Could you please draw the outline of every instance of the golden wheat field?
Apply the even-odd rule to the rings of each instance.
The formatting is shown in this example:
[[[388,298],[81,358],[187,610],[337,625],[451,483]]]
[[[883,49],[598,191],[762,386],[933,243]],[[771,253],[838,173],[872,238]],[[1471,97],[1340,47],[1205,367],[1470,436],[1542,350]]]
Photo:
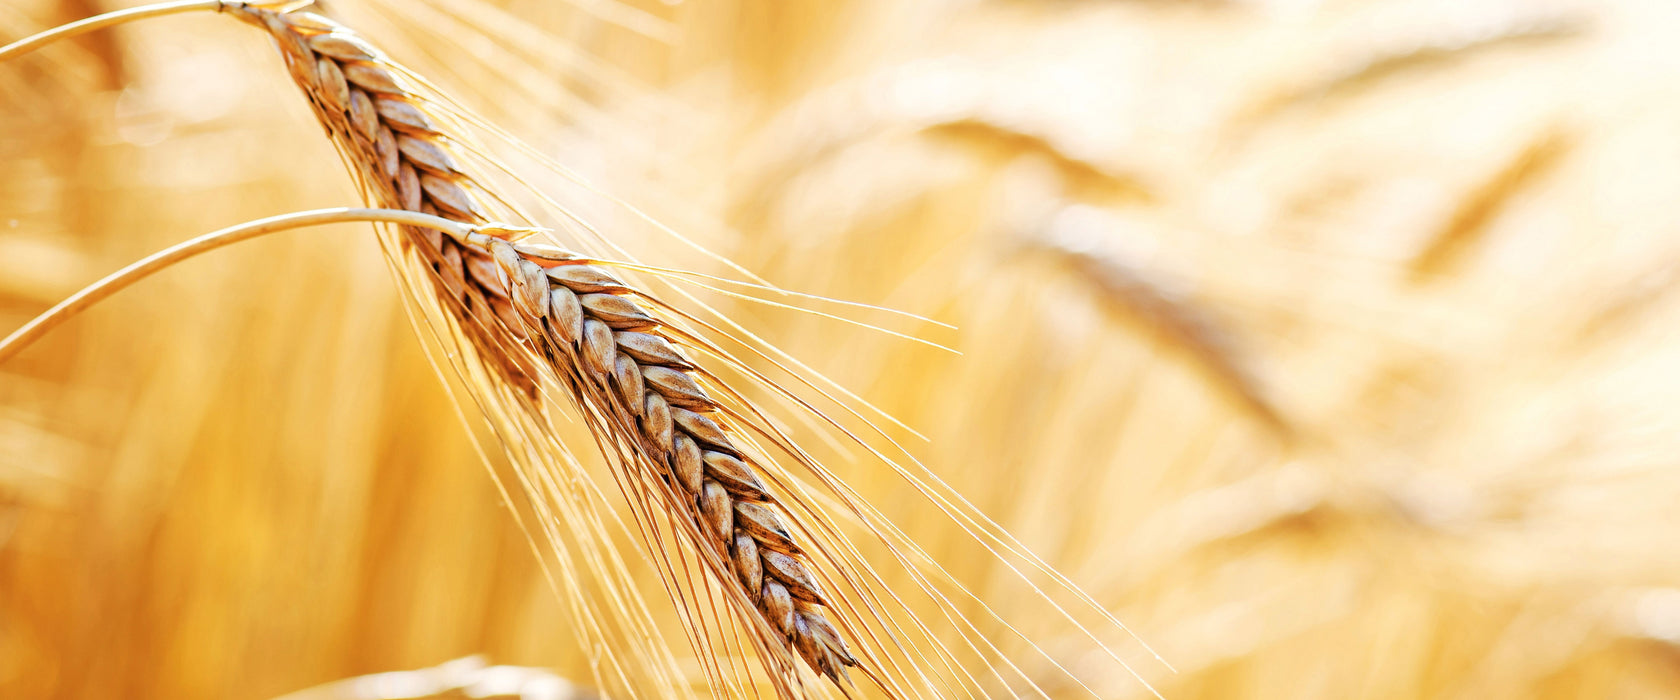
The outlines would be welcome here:
[[[344,0],[257,3],[192,2],[0,56],[0,336],[50,318],[0,344],[0,697],[342,700],[652,698],[1680,698],[1680,35],[1680,6],[1669,0]],[[170,258],[72,318],[49,310],[103,277],[197,235],[312,210],[323,226],[211,241],[202,256]],[[144,0],[0,0],[1,45]]]

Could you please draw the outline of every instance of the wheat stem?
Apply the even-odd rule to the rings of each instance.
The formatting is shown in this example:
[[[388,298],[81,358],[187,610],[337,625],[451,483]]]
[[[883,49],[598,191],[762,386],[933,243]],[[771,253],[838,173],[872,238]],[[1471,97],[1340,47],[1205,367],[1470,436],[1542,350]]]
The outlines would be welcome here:
[[[182,0],[137,7],[103,14],[67,24],[25,38],[0,48],[0,62],[26,54],[54,41],[73,37],[126,22],[147,18],[201,10],[220,10],[224,5],[224,0]]]
[[[396,209],[334,208],[291,213],[252,221],[215,231],[175,245],[144,258],[86,287],[32,320],[0,342],[0,364],[44,335],[98,302],[155,273],[187,259],[232,244],[274,233],[324,224],[368,221],[420,227],[440,230],[459,240],[466,241],[484,227],[465,224],[436,216]]]

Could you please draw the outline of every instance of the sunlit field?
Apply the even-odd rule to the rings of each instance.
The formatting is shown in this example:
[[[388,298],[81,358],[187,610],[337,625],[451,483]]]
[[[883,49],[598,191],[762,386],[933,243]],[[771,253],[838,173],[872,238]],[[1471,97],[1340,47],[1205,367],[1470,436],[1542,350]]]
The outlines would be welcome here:
[[[638,697],[1507,699],[1680,697],[1680,8],[1669,1],[1343,0],[329,0],[310,8],[234,5],[127,21],[0,61],[0,337],[124,266],[190,238],[265,217],[336,207],[396,209],[459,221],[463,234],[355,220],[261,236],[171,264],[0,358],[0,697],[345,700]],[[4,0],[0,44],[126,6],[133,0]]]

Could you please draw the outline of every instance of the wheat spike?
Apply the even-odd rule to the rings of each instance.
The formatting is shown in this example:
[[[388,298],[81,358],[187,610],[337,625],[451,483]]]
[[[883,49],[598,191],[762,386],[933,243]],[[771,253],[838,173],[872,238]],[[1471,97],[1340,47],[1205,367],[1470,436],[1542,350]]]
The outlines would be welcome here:
[[[590,261],[556,248],[476,234],[463,243],[432,230],[403,228],[404,246],[419,252],[436,273],[434,288],[463,317],[458,325],[486,359],[503,358],[495,367],[508,384],[535,398],[540,380],[523,358],[509,357],[506,347],[522,347],[544,359],[610,443],[628,447],[634,461],[651,466],[690,527],[683,527],[717,579],[751,606],[737,606],[737,613],[759,615],[744,627],[780,635],[774,641],[844,689],[847,667],[859,665],[827,612],[827,600],[784,520],[775,495],[764,485],[751,456],[740,448],[725,408],[701,386],[698,369],[671,341],[682,337],[641,303],[630,286]],[[240,4],[225,9],[269,32],[276,40],[296,83],[306,94],[318,118],[354,168],[368,195],[383,206],[429,213],[465,223],[485,222],[479,185],[459,167],[449,140],[399,68],[349,29],[323,17],[278,6]]]

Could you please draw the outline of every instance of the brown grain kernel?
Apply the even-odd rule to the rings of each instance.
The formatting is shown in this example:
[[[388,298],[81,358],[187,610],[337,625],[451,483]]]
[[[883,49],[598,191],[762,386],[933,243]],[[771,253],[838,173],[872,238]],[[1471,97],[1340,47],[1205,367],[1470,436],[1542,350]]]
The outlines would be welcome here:
[[[765,505],[749,502],[736,503],[737,516],[737,524],[752,535],[767,547],[788,553],[798,553],[798,549],[786,527],[777,513]]]
[[[645,390],[637,365],[634,360],[623,354],[619,354],[615,361],[613,377],[621,399],[629,411],[640,416],[644,412]]]
[[[610,294],[596,293],[580,294],[580,301],[589,313],[616,329],[636,329],[650,327],[656,323],[633,301],[625,297]]]
[[[713,407],[710,397],[701,389],[691,376],[683,372],[659,366],[644,366],[643,372],[650,385],[670,400],[672,404],[684,408],[705,410]]]
[[[552,287],[549,292],[549,301],[548,318],[552,328],[556,332],[559,342],[567,346],[575,346],[583,336],[583,313],[575,295],[569,290],[562,287]]]
[[[643,406],[642,425],[644,434],[663,452],[670,452],[673,447],[674,435],[673,427],[670,419],[669,408],[662,398],[655,394],[647,394]]]
[[[679,433],[676,437],[673,454],[673,466],[678,476],[679,483],[691,494],[698,494],[702,485],[704,474],[703,462],[701,450],[688,435]]]

